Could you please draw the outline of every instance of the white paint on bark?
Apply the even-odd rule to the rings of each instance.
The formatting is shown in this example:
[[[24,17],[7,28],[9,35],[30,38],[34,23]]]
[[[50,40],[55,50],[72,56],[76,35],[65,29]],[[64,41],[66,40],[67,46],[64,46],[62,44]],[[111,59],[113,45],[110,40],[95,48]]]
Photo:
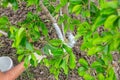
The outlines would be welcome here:
[[[74,35],[70,32],[67,32],[68,40],[69,40],[68,44],[71,48],[74,47],[75,43],[76,43]]]
[[[53,26],[55,29],[59,39],[62,39],[60,40],[64,41],[64,39],[61,31],[57,23],[53,23]]]

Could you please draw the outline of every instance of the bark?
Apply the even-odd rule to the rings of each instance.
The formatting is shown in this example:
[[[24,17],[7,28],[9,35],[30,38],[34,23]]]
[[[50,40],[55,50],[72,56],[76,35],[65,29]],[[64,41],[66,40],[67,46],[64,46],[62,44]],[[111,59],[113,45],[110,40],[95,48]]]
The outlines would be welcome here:
[[[69,47],[71,47],[71,48],[74,47],[75,42],[76,43],[74,35],[72,33],[70,29],[69,28],[67,34],[69,42],[67,43],[69,45]],[[68,6],[69,6],[69,3],[68,3],[62,8],[62,14],[66,14],[67,16],[69,16]],[[64,26],[64,24],[67,24],[67,22],[66,21],[63,23],[63,26]],[[69,25],[69,24],[68,24]],[[64,28],[64,27],[63,27]]]
[[[55,19],[50,13],[47,8],[46,8],[42,2],[42,0],[40,2],[40,6],[45,13],[51,21],[53,23],[53,27],[54,27],[59,38],[60,39],[64,42],[64,39],[61,31],[58,25],[56,20]]]

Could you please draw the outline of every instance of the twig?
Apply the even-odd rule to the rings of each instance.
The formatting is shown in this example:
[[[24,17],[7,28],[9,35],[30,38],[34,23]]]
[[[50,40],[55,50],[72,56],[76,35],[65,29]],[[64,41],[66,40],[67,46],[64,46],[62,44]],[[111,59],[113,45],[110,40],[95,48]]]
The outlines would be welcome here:
[[[92,1],[88,0],[88,8],[90,11],[90,2]]]
[[[1,30],[0,29],[0,34],[1,34],[7,37],[9,35],[7,33]]]
[[[118,63],[114,61],[113,62],[113,66],[114,64],[113,68],[115,73],[115,75],[117,79],[118,80],[119,80],[119,76],[117,72],[119,69],[116,67],[118,67]]]

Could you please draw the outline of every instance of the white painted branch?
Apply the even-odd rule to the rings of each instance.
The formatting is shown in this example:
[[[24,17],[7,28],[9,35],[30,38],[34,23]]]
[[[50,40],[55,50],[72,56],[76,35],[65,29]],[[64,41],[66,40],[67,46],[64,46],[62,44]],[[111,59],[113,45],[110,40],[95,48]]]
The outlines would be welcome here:
[[[53,25],[59,38],[60,39],[63,41],[64,41],[64,39],[61,31],[57,23],[53,23]]]
[[[42,9],[42,11],[43,9],[45,13],[52,22],[53,26],[54,27],[59,38],[60,39],[64,42],[64,39],[60,28],[57,23],[57,22],[53,16],[52,16],[48,10],[44,5],[42,2],[42,0],[40,2],[40,6]]]
[[[74,48],[74,44],[76,43],[74,36],[70,30],[70,28],[67,33],[69,43],[68,41],[67,45],[72,48],[73,46]],[[69,16],[69,12],[68,9],[69,3],[68,3],[63,7],[63,11],[62,9],[63,12],[60,12],[61,16],[64,14],[67,14],[65,15]],[[66,22],[65,20],[64,24]],[[62,15],[62,13],[63,13],[63,14]],[[64,26],[64,25],[63,24],[63,26]]]
[[[62,23],[61,27],[62,25],[62,31],[64,39],[65,37],[64,27],[64,23]],[[62,11],[62,9],[60,9],[60,16],[63,16]]]
[[[75,43],[76,43],[74,35],[70,32],[72,31],[68,32],[67,31],[68,40],[69,40],[68,44],[71,48],[74,47]]]
[[[1,30],[0,29],[0,34],[1,34],[7,37],[9,35],[7,33]]]
[[[57,23],[57,22],[53,16],[52,16],[48,10],[44,5],[42,2],[42,0],[40,2],[40,6],[42,9],[42,11],[43,9],[45,13],[52,22],[53,26],[55,29],[59,39],[60,39],[64,42],[65,42],[64,39],[63,35],[60,28]],[[68,36],[69,42],[67,45],[72,48],[74,46],[75,42],[74,35],[73,36],[72,32],[68,32]],[[67,13],[68,13],[68,12],[67,11]],[[62,15],[62,14],[61,13],[61,15]],[[64,26],[64,25],[63,24],[63,26]]]
[[[62,24],[62,29],[64,39],[65,37],[64,26],[63,22]]]

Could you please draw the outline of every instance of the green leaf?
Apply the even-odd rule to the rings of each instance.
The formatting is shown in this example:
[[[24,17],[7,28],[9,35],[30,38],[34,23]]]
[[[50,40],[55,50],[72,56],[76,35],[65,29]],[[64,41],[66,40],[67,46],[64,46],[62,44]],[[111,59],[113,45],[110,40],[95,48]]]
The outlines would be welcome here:
[[[108,79],[106,80],[117,80],[115,74],[114,69],[113,71],[113,67],[109,67],[107,70],[107,77]]]
[[[120,7],[120,0],[118,0],[118,4]]]
[[[103,15],[108,15],[113,14],[117,11],[116,10],[111,8],[109,8],[101,10],[100,14]]]
[[[22,49],[18,49],[16,54],[23,54],[24,52],[24,50]]]
[[[53,61],[55,61],[54,64],[55,68],[60,68],[60,67],[62,64],[62,58],[54,58],[57,59]]]
[[[95,31],[99,26],[103,25],[106,19],[106,16],[98,16],[100,17],[96,17],[98,18],[96,19],[92,28],[92,31]]]
[[[85,41],[81,44],[83,45],[79,48],[82,50],[86,50],[88,48],[94,47],[93,46],[91,41]]]
[[[99,10],[94,2],[91,2],[90,5],[90,12],[96,15],[98,15],[99,14]],[[97,13],[98,14],[96,14],[96,13]],[[95,15],[95,17],[96,17],[96,16]]]
[[[17,48],[20,43],[22,39],[25,35],[24,34],[25,28],[20,28],[17,33],[16,36],[16,45],[15,45]]]
[[[26,56],[24,60],[24,64],[25,68],[28,68],[30,60],[30,57],[32,56]]]
[[[77,4],[81,4],[82,2],[82,0],[69,0],[70,3],[76,5]]]
[[[114,22],[117,20],[118,16],[116,15],[110,15],[106,20],[104,24],[104,27],[107,29],[112,29],[114,26]]]
[[[116,51],[119,47],[120,45],[120,43],[119,39],[115,40],[113,43],[114,45],[113,46]]]
[[[103,7],[105,3],[105,0],[99,0],[99,3],[100,7]]]
[[[101,51],[103,48],[104,47],[99,46],[97,47],[93,47],[88,50],[88,54],[86,55],[92,55],[96,54],[96,53]]]
[[[88,17],[90,17],[90,11],[88,10],[85,10],[81,11],[81,14],[83,18]]]
[[[36,57],[32,52],[31,57],[35,62],[37,59]]]
[[[117,9],[117,13],[119,17],[120,15],[120,9]]]
[[[33,41],[33,42],[39,40],[40,36],[40,32],[38,26],[34,24],[31,24],[35,26],[30,27],[33,29],[29,30],[29,32],[31,37]]]
[[[79,76],[84,76],[86,72],[87,69],[84,67],[80,67],[79,66],[78,71]]]
[[[52,49],[53,50],[51,46],[47,44],[42,48],[42,49],[45,54],[49,55],[49,48],[51,50]]]
[[[53,67],[50,68],[50,73],[54,74],[55,79],[58,80],[60,80],[58,78],[60,71],[60,70]]]
[[[105,2],[102,6],[102,9],[107,8],[111,8],[115,9],[119,7],[118,2],[117,0],[115,1],[109,1]]]
[[[97,76],[98,80],[105,80],[105,78],[103,74],[101,73],[100,72]]]
[[[96,61],[94,61],[91,65],[92,68],[96,68],[102,66],[101,63],[100,63]]]
[[[33,51],[33,47],[27,40],[26,43],[26,49],[29,49],[27,50]]]
[[[14,2],[11,2],[12,5],[14,10],[18,9],[18,4],[17,0],[10,0]]]
[[[46,67],[50,67],[51,64],[49,64],[49,60],[45,58],[44,60],[43,58],[43,62]]]
[[[63,69],[65,74],[67,75],[68,73],[68,65],[66,61],[67,60],[63,60],[61,66]]]
[[[112,54],[110,53],[105,53],[107,54],[103,54],[102,60],[103,59],[105,63],[105,65],[109,65],[109,62],[110,64],[113,59]]]
[[[37,59],[33,53],[31,54],[31,58],[30,62],[32,65],[36,67],[38,63]]]
[[[93,40],[93,45],[102,44],[103,43],[103,39],[99,37]]]
[[[120,29],[120,17],[118,20],[118,26]]]
[[[22,60],[24,56],[24,54],[19,56],[18,55],[18,60],[19,62],[22,61]]]
[[[47,36],[48,34],[48,30],[43,22],[40,22],[40,26],[42,30],[43,35]]]
[[[36,6],[39,2],[39,0],[27,0],[28,5],[27,3],[28,6],[36,4]]]
[[[8,18],[5,16],[4,16],[0,18],[0,25],[4,25],[8,24]]]
[[[51,50],[52,53],[54,57],[56,56],[57,57],[58,56],[59,57],[63,55],[64,54],[63,49],[59,48],[54,48],[54,50]]]
[[[110,40],[113,40],[113,35],[112,35],[108,33],[105,34],[107,35],[103,37],[103,41],[108,43],[112,41]]]
[[[60,46],[62,43],[62,41],[58,39],[54,39],[49,41],[51,45],[56,46]]]
[[[76,59],[75,55],[72,50],[71,48],[64,44],[63,46],[63,50],[64,48],[69,55],[69,65],[70,69],[74,69],[76,65]]]
[[[100,73],[104,73],[105,71],[105,69],[104,69],[102,64],[100,62],[96,61],[95,61],[91,64],[91,68],[92,68],[96,70],[96,72]]]
[[[55,47],[51,46],[53,45],[48,45],[48,44],[43,47],[43,52],[48,55],[59,56],[59,57],[63,55],[64,54],[63,49]]]
[[[69,65],[70,69],[74,69],[76,66],[76,58],[73,52],[70,53],[69,61]]]
[[[16,26],[11,26],[9,32],[10,30],[10,38],[15,38],[16,31],[18,31],[18,28],[14,27]]]
[[[60,0],[60,4],[63,6],[67,4],[68,0]]]
[[[90,75],[86,73],[83,77],[84,79],[85,80],[95,80],[94,77],[93,77]]]
[[[9,7],[11,7],[15,10],[18,9],[18,4],[17,0],[3,0],[1,5],[5,7],[6,7],[10,5],[13,5]]]
[[[2,5],[4,7],[7,7],[8,3],[8,1],[4,0],[2,2],[2,4],[1,3],[0,6]]]
[[[84,58],[80,58],[82,59],[79,59],[79,63],[83,66],[87,68],[88,68],[88,63]]]
[[[63,44],[63,49],[65,49],[68,54],[73,53],[71,48],[66,45],[67,44]]]
[[[63,5],[59,4],[55,7],[55,12],[59,12],[62,6]]]
[[[73,13],[79,14],[81,12],[82,8],[82,6],[80,5],[75,5],[72,10]]]

